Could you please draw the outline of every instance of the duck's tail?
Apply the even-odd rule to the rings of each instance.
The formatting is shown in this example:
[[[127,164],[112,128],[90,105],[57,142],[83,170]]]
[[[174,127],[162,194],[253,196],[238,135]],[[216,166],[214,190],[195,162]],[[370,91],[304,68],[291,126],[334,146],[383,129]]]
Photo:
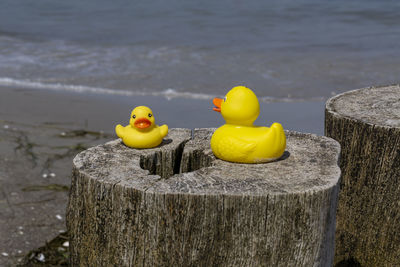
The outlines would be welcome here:
[[[123,133],[124,127],[122,125],[118,124],[115,128],[115,131],[118,137],[121,138],[123,137]]]
[[[286,138],[284,130],[281,124],[279,123],[273,123],[270,127],[269,132],[268,130],[267,138],[271,140],[270,144],[269,145],[271,153],[271,157],[275,159],[281,157],[285,150],[286,146]]]
[[[164,137],[168,134],[168,127],[167,125],[163,125],[159,127],[160,129],[161,136]]]

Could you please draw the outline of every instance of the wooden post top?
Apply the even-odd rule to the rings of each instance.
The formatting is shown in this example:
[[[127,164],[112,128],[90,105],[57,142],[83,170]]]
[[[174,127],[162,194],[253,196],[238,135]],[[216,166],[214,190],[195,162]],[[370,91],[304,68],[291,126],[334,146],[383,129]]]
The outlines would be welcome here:
[[[368,124],[376,125],[385,127],[400,128],[400,85],[389,85],[391,86],[372,87],[354,90],[340,94],[332,98],[327,101],[326,108],[330,113],[339,115],[351,119],[361,121]]]
[[[91,148],[78,154],[73,161],[75,170],[93,180],[98,182],[132,188],[150,193],[169,194],[215,194],[259,196],[273,194],[287,194],[306,193],[310,191],[323,191],[336,185],[340,177],[340,170],[338,166],[340,147],[338,143],[332,139],[326,137],[309,134],[287,131],[287,148],[282,158],[274,162],[259,164],[241,164],[226,162],[215,158],[210,147],[210,139],[214,129],[197,129],[193,131],[193,138],[191,131],[187,129],[171,129],[167,137],[159,147],[151,149],[132,149],[123,145],[119,139],[102,145]]]

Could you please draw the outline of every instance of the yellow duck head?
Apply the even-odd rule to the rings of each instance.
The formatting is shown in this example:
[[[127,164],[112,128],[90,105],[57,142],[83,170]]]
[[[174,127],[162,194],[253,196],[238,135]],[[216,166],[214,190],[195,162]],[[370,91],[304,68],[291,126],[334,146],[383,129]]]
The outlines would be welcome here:
[[[130,122],[129,122],[131,126],[132,127],[140,131],[148,131],[154,128],[155,124],[155,119],[153,115],[153,113],[151,109],[145,106],[139,106],[132,110],[131,115]]]
[[[224,99],[214,98],[213,103],[216,107],[213,108],[213,110],[221,113],[227,124],[239,125],[244,126],[253,126],[254,121],[256,120],[260,112],[260,108],[258,100],[256,96],[253,91],[246,87],[242,86],[238,86],[231,89],[226,95]]]

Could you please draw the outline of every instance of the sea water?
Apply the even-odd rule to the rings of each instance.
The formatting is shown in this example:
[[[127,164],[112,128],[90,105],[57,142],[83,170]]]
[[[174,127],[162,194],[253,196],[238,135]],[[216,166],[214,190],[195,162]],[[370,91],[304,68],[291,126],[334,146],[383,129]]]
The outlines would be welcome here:
[[[308,0],[290,1],[256,0],[252,1],[230,0],[185,1],[181,0],[114,0],[79,1],[31,0],[0,0],[0,86],[32,88],[127,95],[157,95],[169,97],[210,98],[216,95],[224,95],[232,86],[243,85],[251,87],[263,101],[323,100],[339,92],[367,86],[396,83],[400,80],[400,1],[341,0],[335,1]]]

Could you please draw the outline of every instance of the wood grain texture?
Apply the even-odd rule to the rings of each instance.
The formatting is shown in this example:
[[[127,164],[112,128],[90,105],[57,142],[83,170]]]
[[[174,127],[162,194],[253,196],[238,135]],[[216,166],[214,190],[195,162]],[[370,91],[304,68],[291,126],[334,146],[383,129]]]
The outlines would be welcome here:
[[[400,87],[397,85],[384,87],[374,87],[351,91],[332,98],[326,103],[325,131],[326,135],[338,141],[342,146],[341,163],[342,176],[337,217],[336,250],[335,263],[350,259],[364,266],[399,266],[400,262],[400,106]]]
[[[225,162],[214,158],[209,144],[213,129],[195,129],[192,140],[189,133],[182,129],[171,129],[169,136],[172,142],[161,147],[149,150],[135,150],[126,147],[118,140],[79,153],[74,160],[74,169],[67,216],[67,222],[71,237],[71,266],[331,266],[333,261],[335,218],[340,172],[337,163],[340,151],[338,143],[330,138],[292,132],[287,133],[287,151],[280,161],[270,163],[250,165]],[[176,170],[170,175],[158,176],[165,169]],[[165,166],[175,162],[174,168]],[[174,159],[165,153],[179,157]]]

